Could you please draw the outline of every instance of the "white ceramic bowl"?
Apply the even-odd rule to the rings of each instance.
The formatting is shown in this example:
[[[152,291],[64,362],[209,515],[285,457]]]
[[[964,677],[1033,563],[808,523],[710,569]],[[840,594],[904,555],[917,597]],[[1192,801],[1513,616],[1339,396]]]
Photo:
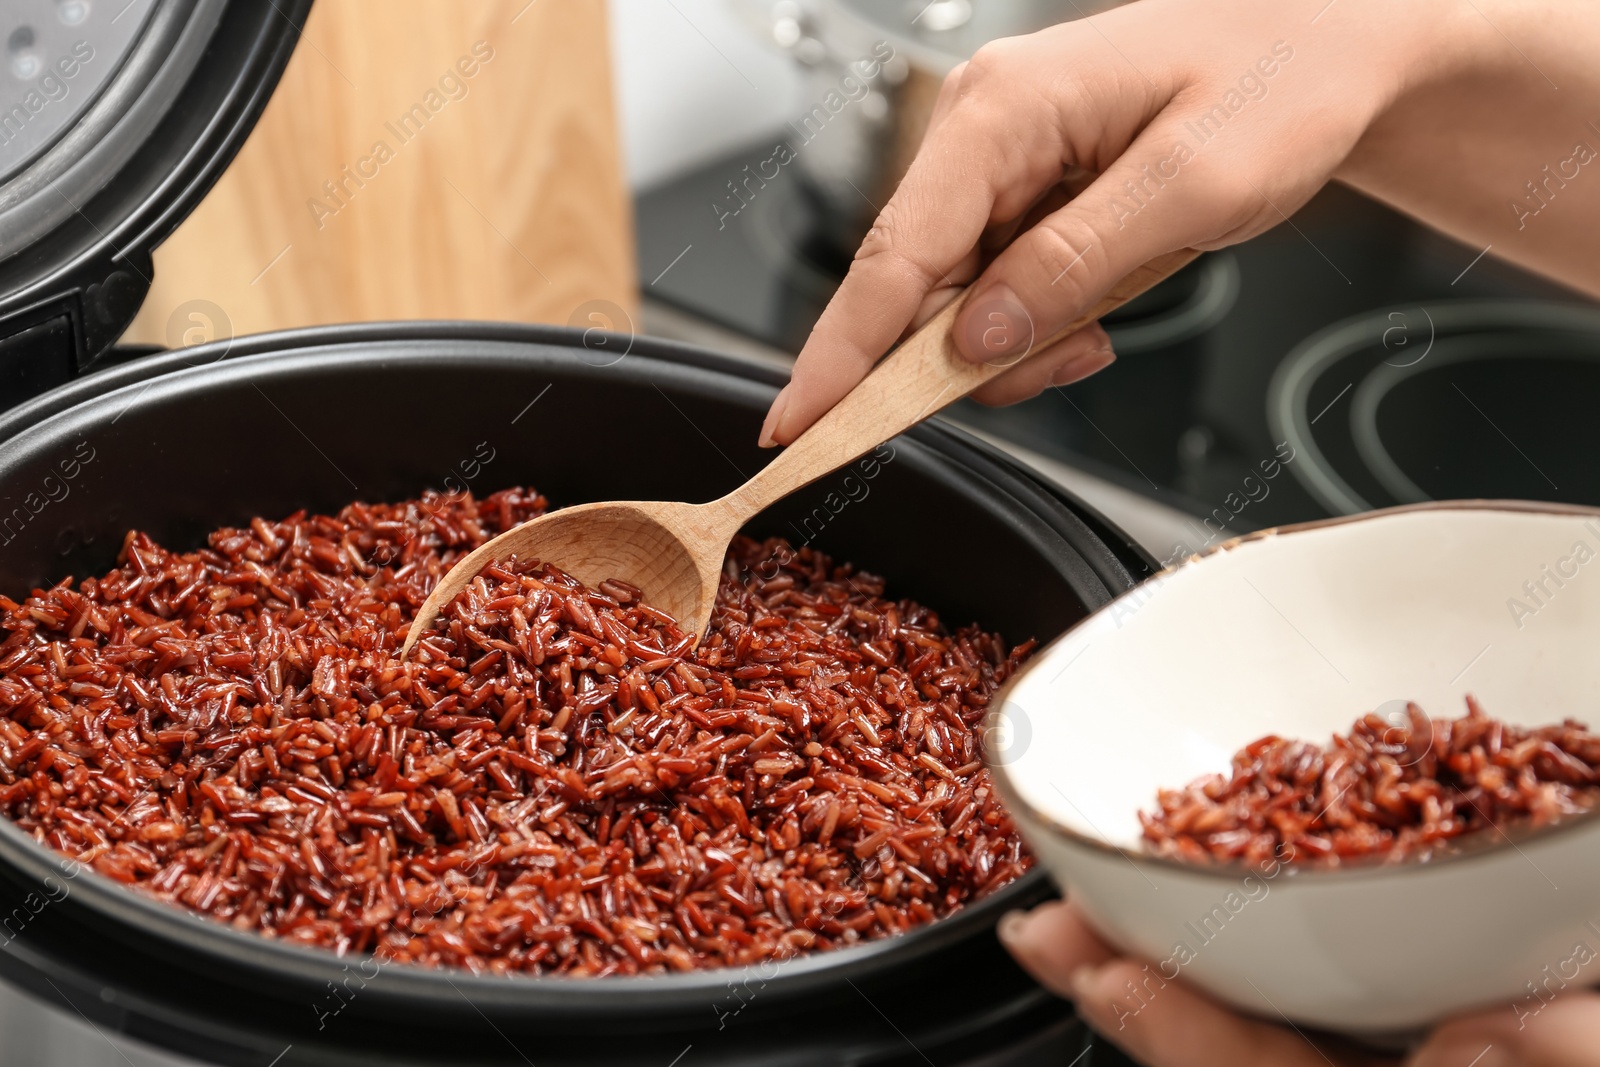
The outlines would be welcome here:
[[[991,760],[999,788],[1034,853],[1114,944],[1154,962],[1144,990],[1128,993],[1125,1010],[1136,1011],[1176,974],[1226,1002],[1263,1016],[1372,1037],[1401,1034],[1476,1005],[1530,1012],[1562,988],[1600,981],[1600,812],[1496,839],[1431,862],[1327,869],[1188,866],[1146,853],[1136,812],[1153,808],[1158,789],[1229,770],[1232,753],[1266,733],[1325,742],[1366,712],[1414,699],[1433,717],[1459,717],[1471,692],[1493,717],[1529,726],[1572,718],[1593,725],[1600,696],[1600,511],[1535,504],[1488,502],[1423,506],[1250,535],[1164,572],[1105,608],[1040,652],[998,699],[991,723]]]

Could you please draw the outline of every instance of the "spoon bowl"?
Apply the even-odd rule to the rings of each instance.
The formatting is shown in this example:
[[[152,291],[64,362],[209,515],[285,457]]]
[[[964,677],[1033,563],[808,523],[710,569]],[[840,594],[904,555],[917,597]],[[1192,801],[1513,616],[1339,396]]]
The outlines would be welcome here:
[[[491,563],[512,559],[551,562],[592,589],[609,580],[621,580],[647,593],[652,606],[673,616],[685,628],[702,635],[709,623],[722,570],[722,553],[738,526],[730,530],[716,505],[631,501],[588,503],[550,512],[501,534],[464,557],[443,576],[423,606],[406,639],[402,654],[408,654],[431,621]]]

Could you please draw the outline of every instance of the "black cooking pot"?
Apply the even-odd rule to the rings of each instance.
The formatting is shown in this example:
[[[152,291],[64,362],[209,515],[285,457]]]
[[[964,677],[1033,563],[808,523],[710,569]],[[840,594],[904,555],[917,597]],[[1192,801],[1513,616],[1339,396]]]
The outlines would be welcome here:
[[[782,373],[672,343],[541,327],[410,323],[321,329],[267,335],[144,358],[62,387],[0,418],[0,589],[16,597],[36,585],[109,570],[126,530],[140,527],[171,548],[197,547],[211,528],[300,509],[333,510],[354,499],[397,500],[440,485],[486,493],[513,484],[535,484],[559,506],[602,498],[710,499],[732,489],[772,457],[753,442]],[[967,1056],[1012,1028],[1034,1031],[1066,1011],[1008,962],[991,931],[1003,911],[1043,900],[1052,890],[1037,870],[986,900],[909,935],[760,968],[606,980],[502,978],[349,959],[276,942],[171,908],[64,862],[0,819],[0,920],[0,974],[49,1001],[66,1001],[93,1022],[219,1064],[672,1064],[762,1064],[886,1064]],[[846,495],[835,474],[760,515],[749,532],[804,541],[884,575],[892,591],[934,605],[952,625],[974,620],[1012,640],[1049,639],[1148,573],[1149,564],[1117,529],[983,445],[943,425],[924,424],[892,442],[893,456]]]

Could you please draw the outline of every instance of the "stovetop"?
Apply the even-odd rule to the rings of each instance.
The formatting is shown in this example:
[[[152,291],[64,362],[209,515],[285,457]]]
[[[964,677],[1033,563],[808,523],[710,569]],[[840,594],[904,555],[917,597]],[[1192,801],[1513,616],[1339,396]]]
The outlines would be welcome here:
[[[1375,309],[1472,298],[1577,299],[1572,292],[1447,238],[1346,188],[1330,185],[1286,225],[1222,253],[1238,284],[1231,306],[1193,347],[1186,410],[1164,421],[1126,417],[1139,397],[1162,385],[1169,369],[1130,354],[1096,377],[1009,409],[986,409],[967,401],[948,410],[947,416],[1197,517],[1208,515],[1237,492],[1242,479],[1278,451],[1265,416],[1267,382],[1293,346],[1332,322]],[[760,189],[735,216],[726,212],[726,186],[747,163],[771,156],[779,131],[750,150],[720,159],[639,196],[636,203],[641,288],[645,296],[789,354],[797,352],[848,265],[850,255],[823,238],[819,207],[799,173],[786,172]],[[1240,531],[1328,515],[1292,478],[1278,478],[1267,496],[1231,518],[1230,527]]]

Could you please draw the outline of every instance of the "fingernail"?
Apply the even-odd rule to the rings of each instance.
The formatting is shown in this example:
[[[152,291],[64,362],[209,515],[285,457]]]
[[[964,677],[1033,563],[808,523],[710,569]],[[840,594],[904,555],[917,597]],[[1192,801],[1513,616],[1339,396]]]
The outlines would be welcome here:
[[[1074,970],[1069,977],[1069,987],[1073,992],[1075,999],[1085,999],[1093,994],[1097,986],[1098,972],[1093,966],[1083,965]]]
[[[1078,356],[1057,369],[1051,380],[1052,386],[1064,386],[1077,381],[1103,369],[1115,361],[1115,354],[1108,344]]]
[[[790,387],[786,385],[780,390],[763,423],[757,445],[762,448],[775,448],[778,443],[775,436],[788,406]]]
[[[1030,315],[1012,289],[1003,283],[995,283],[974,297],[962,311],[963,325],[958,332],[958,344],[969,360],[988,363],[1002,362],[1006,365],[1019,361],[1029,353],[1035,339],[1034,323]]]
[[[1022,950],[1025,943],[1025,931],[1030,919],[1028,913],[1014,909],[1003,916],[997,926],[997,936],[1003,945],[1014,954]]]

